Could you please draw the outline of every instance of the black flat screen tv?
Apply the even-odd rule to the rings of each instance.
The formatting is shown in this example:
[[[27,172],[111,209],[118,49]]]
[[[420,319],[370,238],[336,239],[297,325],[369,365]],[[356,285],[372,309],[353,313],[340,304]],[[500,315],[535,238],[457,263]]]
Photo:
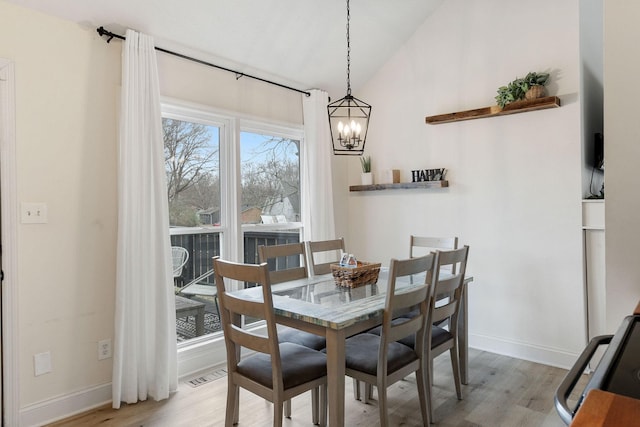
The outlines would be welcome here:
[[[604,170],[604,142],[602,133],[594,133],[594,156],[595,158],[594,167],[601,170]]]

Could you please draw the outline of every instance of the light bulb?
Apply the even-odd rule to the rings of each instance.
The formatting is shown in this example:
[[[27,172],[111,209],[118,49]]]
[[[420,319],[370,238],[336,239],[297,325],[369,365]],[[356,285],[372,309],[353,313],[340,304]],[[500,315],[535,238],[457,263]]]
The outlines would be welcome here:
[[[344,126],[342,122],[340,120],[337,127],[338,127],[339,134],[340,133],[342,133]]]
[[[357,123],[356,130],[356,134],[359,136],[361,132],[361,124],[359,123]]]

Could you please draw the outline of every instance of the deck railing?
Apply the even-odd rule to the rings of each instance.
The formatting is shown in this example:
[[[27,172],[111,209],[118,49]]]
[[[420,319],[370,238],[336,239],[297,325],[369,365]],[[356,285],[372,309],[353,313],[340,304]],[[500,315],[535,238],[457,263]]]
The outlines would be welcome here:
[[[185,284],[212,269],[212,257],[220,255],[220,232],[207,233],[181,234],[171,235],[171,245],[184,247],[189,253],[189,259],[179,280],[179,285]],[[244,233],[244,263],[258,263],[258,246],[282,244],[299,242],[299,231],[280,231],[253,231]],[[278,263],[278,268],[282,269],[299,266],[299,260],[295,257],[290,257],[283,261],[285,265]],[[213,283],[213,275],[206,279],[208,283]]]
[[[197,278],[212,270],[212,258],[220,254],[220,232],[203,232],[199,229],[197,233],[191,233],[183,229],[171,235],[171,245],[184,247],[189,253],[189,259],[183,270],[180,278],[176,279],[176,286],[182,287]],[[299,242],[299,231],[266,230],[256,231],[244,232],[244,263],[258,263],[258,245],[272,245]],[[215,297],[196,294],[191,297],[205,304],[205,334],[220,332],[220,323],[217,303]],[[195,318],[191,316],[186,318],[176,318],[176,328],[178,343],[196,337],[195,330]],[[299,257],[289,257],[278,260],[277,269],[288,268],[300,265]],[[210,275],[196,281],[198,285],[209,285],[214,286],[214,276]],[[245,286],[250,287],[252,283],[245,283]],[[274,264],[269,267],[274,268]]]

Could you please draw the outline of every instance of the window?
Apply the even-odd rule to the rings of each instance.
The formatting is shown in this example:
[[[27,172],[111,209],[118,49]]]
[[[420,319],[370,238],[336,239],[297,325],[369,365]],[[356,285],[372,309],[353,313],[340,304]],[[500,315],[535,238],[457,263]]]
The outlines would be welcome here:
[[[176,330],[181,349],[188,344],[210,340],[220,335],[220,326],[211,258],[218,255],[228,259],[251,263],[258,263],[257,246],[300,241],[302,204],[301,199],[300,146],[302,139],[302,130],[217,113],[206,109],[167,103],[163,105],[163,124],[171,241],[172,246],[186,249],[187,259],[183,267],[174,271],[174,287],[177,297],[176,301],[191,308],[177,309]],[[200,314],[194,315],[199,310],[204,312],[204,320]]]
[[[258,246],[300,242],[301,220],[300,154],[300,141],[289,137],[253,131],[242,131],[240,135],[241,155],[241,179],[242,183],[241,200],[241,214],[243,237],[244,263],[258,263]]]

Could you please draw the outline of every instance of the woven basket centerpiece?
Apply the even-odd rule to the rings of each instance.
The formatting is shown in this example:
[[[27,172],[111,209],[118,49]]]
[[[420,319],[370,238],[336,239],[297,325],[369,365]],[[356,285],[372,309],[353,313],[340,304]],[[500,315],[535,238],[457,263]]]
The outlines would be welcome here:
[[[357,263],[357,267],[347,267],[336,264],[331,264],[331,269],[336,285],[344,287],[353,288],[364,285],[376,283],[378,279],[381,263],[370,263],[358,261]]]

